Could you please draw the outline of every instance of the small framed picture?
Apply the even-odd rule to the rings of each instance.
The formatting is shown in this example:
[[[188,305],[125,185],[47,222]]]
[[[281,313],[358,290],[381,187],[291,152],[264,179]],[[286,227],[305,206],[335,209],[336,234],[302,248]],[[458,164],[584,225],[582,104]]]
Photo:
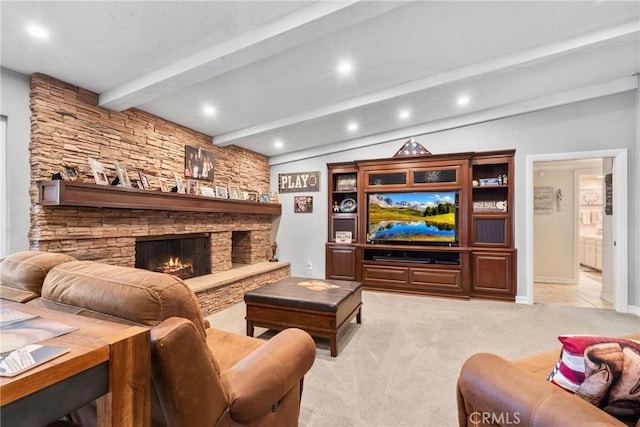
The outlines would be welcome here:
[[[248,192],[247,195],[247,199],[245,200],[256,202],[258,201],[259,196],[257,192]]]
[[[103,170],[93,170],[93,174],[96,184],[103,185],[109,185],[109,182],[108,177],[105,171]]]
[[[125,166],[119,163],[117,163],[113,166],[115,166],[116,172],[119,182],[118,186],[128,187],[132,187],[130,179],[126,169]]]
[[[142,182],[142,186],[141,188],[148,190],[152,187],[151,186],[148,177],[142,172],[138,172],[139,174],[141,184]]]
[[[313,213],[313,196],[294,196],[294,213]]]
[[[279,203],[278,194],[277,192],[272,192],[270,196],[270,199],[271,203]]]
[[[190,195],[198,195],[198,181],[192,179],[188,179],[187,182],[187,194]]]
[[[235,184],[231,184],[228,186],[229,192],[229,197],[230,199],[239,200],[243,199],[242,194],[241,194],[239,185]]]
[[[199,185],[200,193],[200,195],[208,197],[216,197],[216,195],[213,187],[204,185]]]
[[[180,173],[174,173],[174,176],[177,189],[177,192],[183,194],[185,193],[185,188],[183,179]]]
[[[260,202],[270,203],[270,194],[266,193],[261,193],[260,196]]]
[[[78,181],[79,179],[79,171],[77,166],[65,164],[62,164],[61,167],[62,168],[61,173],[62,179],[68,181]]]
[[[335,234],[335,242],[338,243],[352,243],[352,232],[348,231],[337,231]]]
[[[160,190],[163,192],[170,192],[171,190],[166,179],[166,178],[159,177],[158,180],[160,184]]]
[[[217,186],[215,187],[216,193],[216,197],[221,198],[228,198],[228,196],[227,187],[221,186]]]

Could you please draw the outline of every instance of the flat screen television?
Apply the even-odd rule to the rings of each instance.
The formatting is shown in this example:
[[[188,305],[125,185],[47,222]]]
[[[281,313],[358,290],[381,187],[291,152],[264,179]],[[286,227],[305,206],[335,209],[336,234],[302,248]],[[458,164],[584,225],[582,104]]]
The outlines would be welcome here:
[[[458,202],[458,191],[420,191],[414,192],[368,193],[367,214],[367,238],[370,243],[378,243],[422,245],[437,245],[458,246],[458,214],[457,210]]]

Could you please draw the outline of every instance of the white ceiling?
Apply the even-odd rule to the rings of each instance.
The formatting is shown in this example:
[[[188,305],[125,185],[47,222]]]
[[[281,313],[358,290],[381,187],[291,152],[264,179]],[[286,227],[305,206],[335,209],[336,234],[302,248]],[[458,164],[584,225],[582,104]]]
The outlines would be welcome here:
[[[138,108],[212,136],[216,145],[234,144],[267,155],[274,161],[339,151],[355,141],[374,141],[408,136],[416,126],[492,111],[484,120],[498,117],[497,111],[521,112],[541,107],[540,98],[550,105],[637,88],[637,79],[630,76],[640,70],[640,3],[636,1],[540,1],[402,2],[398,1],[352,2],[193,1],[41,2],[1,0],[1,66],[26,74],[41,72],[100,94],[100,105],[110,109]],[[45,27],[50,38],[36,41],[24,29],[33,22]],[[353,63],[353,75],[340,77],[335,68],[342,59]],[[468,95],[471,102],[462,108],[455,102],[460,95]],[[397,118],[399,109],[411,110],[411,117],[403,121]],[[346,128],[351,120],[359,123],[359,129],[351,134]],[[215,106],[214,118],[202,113],[205,106]],[[283,141],[283,148],[273,146],[276,139]]]

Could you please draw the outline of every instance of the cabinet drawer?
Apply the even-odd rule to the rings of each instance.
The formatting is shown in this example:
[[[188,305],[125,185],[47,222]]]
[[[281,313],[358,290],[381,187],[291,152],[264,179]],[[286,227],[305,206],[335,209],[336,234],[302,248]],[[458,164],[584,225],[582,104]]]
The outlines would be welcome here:
[[[408,269],[405,267],[393,267],[364,264],[363,267],[363,282],[367,284],[390,285],[406,286],[408,278]]]
[[[431,289],[435,288],[458,289],[462,289],[461,271],[457,270],[442,270],[428,269],[410,268],[410,281],[411,287],[416,287],[420,288],[427,287]]]

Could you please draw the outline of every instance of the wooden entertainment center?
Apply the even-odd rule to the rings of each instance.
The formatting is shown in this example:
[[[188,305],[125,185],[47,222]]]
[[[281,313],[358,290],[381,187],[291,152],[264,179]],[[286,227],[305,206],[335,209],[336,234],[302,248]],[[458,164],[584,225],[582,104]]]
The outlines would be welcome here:
[[[463,298],[484,298],[514,301],[516,292],[516,251],[513,240],[513,158],[516,150],[411,156],[398,156],[393,158],[328,164],[328,242],[326,246],[326,279],[361,281],[366,288],[397,292],[436,295]],[[435,194],[439,192],[455,196],[455,236],[443,241],[413,241],[377,240],[369,228],[369,197]]]

